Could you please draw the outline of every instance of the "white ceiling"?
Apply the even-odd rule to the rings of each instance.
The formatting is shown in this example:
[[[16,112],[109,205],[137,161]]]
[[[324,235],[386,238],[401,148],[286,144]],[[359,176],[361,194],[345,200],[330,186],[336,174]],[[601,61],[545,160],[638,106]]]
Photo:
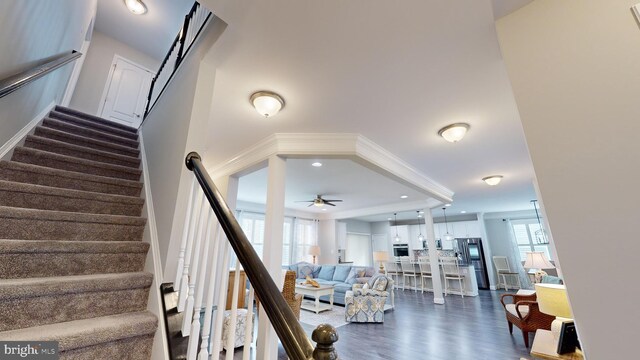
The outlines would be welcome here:
[[[95,29],[131,46],[145,53],[159,61],[163,60],[172,42],[178,33],[182,26],[184,19],[194,2],[193,0],[143,0],[149,11],[143,15],[135,15],[129,12],[122,0],[98,0],[97,14],[95,25]]]
[[[229,26],[210,53],[217,66],[210,133],[210,149],[205,155],[207,164],[219,164],[273,133],[302,132],[345,132],[360,133],[401,158],[428,176],[455,192],[452,212],[493,212],[528,209],[529,201],[536,196],[531,182],[534,176],[518,113],[496,36],[492,3],[488,1],[437,1],[409,0],[398,3],[384,0],[352,1],[297,1],[287,0],[257,1],[204,0]],[[287,105],[276,118],[266,119],[257,114],[248,102],[249,94],[262,89],[274,90],[285,98]],[[471,123],[471,129],[463,141],[455,144],[447,143],[437,135],[438,128],[459,121]],[[501,173],[505,178],[499,186],[490,187],[482,182],[481,177]],[[348,187],[322,190],[346,196]],[[312,195],[319,191],[309,188],[306,193]]]
[[[494,19],[496,20],[511,13],[528,4],[534,0],[492,0]]]

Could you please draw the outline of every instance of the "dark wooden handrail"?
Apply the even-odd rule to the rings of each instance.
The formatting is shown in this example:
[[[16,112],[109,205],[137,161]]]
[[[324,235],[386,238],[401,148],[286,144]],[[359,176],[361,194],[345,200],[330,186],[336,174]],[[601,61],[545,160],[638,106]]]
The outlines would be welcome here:
[[[193,171],[222,228],[226,235],[239,261],[242,265],[273,327],[290,359],[297,360],[305,360],[325,357],[317,355],[319,351],[326,353],[325,349],[317,350],[315,356],[313,346],[288,304],[244,233],[228,205],[202,165],[201,157],[196,152],[190,152],[186,158],[186,165],[189,170]],[[317,329],[318,339],[323,339],[322,344],[333,351],[332,343],[338,339],[334,328],[326,324],[322,329]],[[328,358],[337,359],[337,356]],[[334,330],[328,330],[327,326]]]
[[[82,56],[82,54],[74,50],[74,51],[60,55],[42,64],[32,67],[29,69],[8,77],[0,81],[0,98],[1,98],[11,93],[33,81],[73,61]]]

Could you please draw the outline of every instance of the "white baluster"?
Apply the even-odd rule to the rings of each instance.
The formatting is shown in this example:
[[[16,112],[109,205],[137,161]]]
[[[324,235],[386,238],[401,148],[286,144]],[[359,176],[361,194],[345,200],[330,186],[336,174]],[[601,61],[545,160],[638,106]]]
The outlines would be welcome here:
[[[183,318],[182,330],[181,332],[183,336],[189,336],[191,328],[191,315],[194,309],[195,297],[195,285],[198,280],[199,262],[203,252],[201,248],[202,246],[207,215],[209,207],[205,203],[205,198],[203,197],[198,224],[198,230],[195,239],[195,244],[193,248],[193,263],[189,270],[188,296],[186,301],[185,312]]]
[[[213,251],[210,258],[211,259],[208,272],[209,277],[208,284],[209,284],[205,306],[204,321],[202,333],[202,338],[200,350],[198,356],[198,360],[209,360],[209,341],[211,330],[211,323],[213,311],[213,306],[215,291],[219,283],[217,277],[219,275],[218,268],[218,260],[220,255],[221,243],[220,235],[221,229],[216,219],[215,218],[211,226],[213,229],[213,235],[211,239]]]
[[[184,264],[184,260],[188,236],[191,223],[191,217],[195,195],[195,188],[197,180],[196,180],[195,175],[192,180],[188,201],[187,209],[184,223],[183,232],[179,253],[178,266],[177,264],[176,276],[174,282],[174,289],[176,290],[180,288],[180,282],[182,275]]]
[[[190,335],[187,353],[187,359],[195,360],[197,358],[198,346],[198,341],[200,334],[200,314],[202,307],[202,303],[205,284],[209,282],[207,267],[209,261],[213,262],[213,259],[210,260],[210,256],[213,248],[211,235],[212,231],[213,211],[210,207],[207,212],[206,230],[206,234],[204,238],[204,243],[202,247],[202,261],[198,275],[198,279],[195,294],[195,300],[193,310],[193,319],[191,325]]]
[[[188,295],[188,290],[189,278],[191,259],[194,252],[193,247],[200,218],[200,214],[204,201],[204,197],[202,191],[197,191],[197,197],[195,203],[195,208],[192,216],[193,226],[190,226],[189,235],[186,248],[185,261],[183,268],[182,278],[180,282],[181,285],[179,289],[178,312],[183,312],[184,310]]]
[[[250,283],[249,288],[249,293],[248,302],[246,323],[245,332],[245,341],[243,349],[243,360],[250,360],[251,347],[253,336],[254,331],[253,320],[253,310],[254,290],[252,285]]]
[[[227,349],[234,349],[236,328],[237,327],[238,301],[238,295],[240,275],[241,265],[236,256],[236,267],[235,271],[233,288],[231,309],[230,324],[227,334]],[[233,360],[234,352],[232,351],[226,351],[226,360]],[[244,290],[242,293],[244,297]],[[245,286],[243,283],[243,287]]]
[[[222,236],[221,241],[223,244],[223,258],[220,277],[218,299],[216,313],[216,318],[214,331],[210,339],[211,344],[211,356],[218,357],[221,350],[222,327],[224,320],[224,314],[226,307],[226,301],[228,282],[228,275],[229,271],[228,267],[231,254],[230,247],[226,236]]]

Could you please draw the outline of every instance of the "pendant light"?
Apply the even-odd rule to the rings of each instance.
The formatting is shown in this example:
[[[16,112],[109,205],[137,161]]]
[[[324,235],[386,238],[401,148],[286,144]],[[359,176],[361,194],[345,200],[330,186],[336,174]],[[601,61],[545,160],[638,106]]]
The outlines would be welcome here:
[[[418,241],[422,242],[426,238],[422,235],[420,226],[421,224],[420,219],[421,217],[419,209],[417,212],[418,214],[418,224],[419,230]],[[426,227],[426,222],[425,225]]]
[[[394,223],[396,232],[394,239],[395,242],[399,242],[400,240],[400,238],[398,234],[397,227],[397,213],[394,213],[394,217],[395,219]]]
[[[536,240],[537,244],[548,244],[549,242],[540,219],[537,207],[537,200],[531,200],[530,202],[533,204],[539,226],[539,230],[535,231],[534,235]]]
[[[446,207],[443,207],[442,210],[443,210],[445,222],[446,232],[442,237],[445,240],[450,241],[454,239],[454,236],[448,232],[448,224],[446,214]]]

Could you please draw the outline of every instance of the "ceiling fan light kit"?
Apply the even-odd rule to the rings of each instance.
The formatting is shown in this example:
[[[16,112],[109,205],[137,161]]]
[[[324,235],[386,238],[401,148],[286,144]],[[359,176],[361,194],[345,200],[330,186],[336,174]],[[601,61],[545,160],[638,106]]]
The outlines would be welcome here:
[[[450,125],[449,125],[442,128],[438,131],[438,135],[442,136],[446,141],[454,143],[463,139],[470,127],[470,125],[466,123],[455,123]]]
[[[341,202],[344,200],[336,199],[326,199],[322,198],[322,195],[317,195],[315,199],[311,200],[295,201],[298,202],[305,202],[310,203],[307,207],[315,206],[316,207],[323,207],[324,205],[335,206],[334,202]]]
[[[265,117],[273,117],[284,107],[285,103],[283,98],[279,95],[274,92],[268,91],[259,91],[252,94],[250,98],[250,101],[258,113]]]

